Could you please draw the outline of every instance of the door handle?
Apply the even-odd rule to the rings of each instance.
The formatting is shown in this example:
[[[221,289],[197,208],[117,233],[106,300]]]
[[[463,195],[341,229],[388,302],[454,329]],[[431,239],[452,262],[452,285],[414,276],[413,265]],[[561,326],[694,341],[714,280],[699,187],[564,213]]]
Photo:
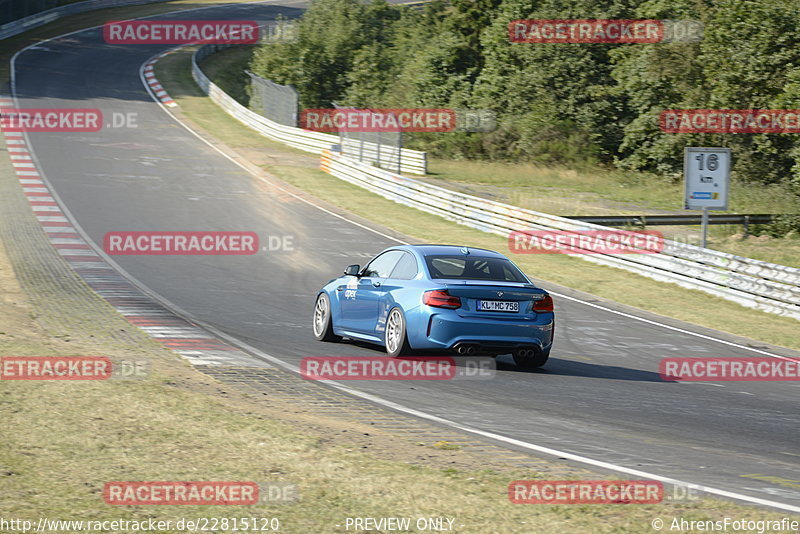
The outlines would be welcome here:
[[[381,285],[382,284],[378,281],[373,281],[372,284],[374,287],[380,287]]]

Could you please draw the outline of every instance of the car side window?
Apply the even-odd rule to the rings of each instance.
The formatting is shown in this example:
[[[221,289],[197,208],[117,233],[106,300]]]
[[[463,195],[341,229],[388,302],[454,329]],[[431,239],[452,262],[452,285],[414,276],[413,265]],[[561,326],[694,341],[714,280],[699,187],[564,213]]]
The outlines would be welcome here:
[[[415,278],[418,273],[418,266],[416,258],[411,253],[403,252],[401,257],[390,276],[391,279],[410,280]]]
[[[365,268],[362,275],[363,277],[388,278],[398,261],[402,256],[404,252],[397,250],[390,250],[378,256],[369,263]]]

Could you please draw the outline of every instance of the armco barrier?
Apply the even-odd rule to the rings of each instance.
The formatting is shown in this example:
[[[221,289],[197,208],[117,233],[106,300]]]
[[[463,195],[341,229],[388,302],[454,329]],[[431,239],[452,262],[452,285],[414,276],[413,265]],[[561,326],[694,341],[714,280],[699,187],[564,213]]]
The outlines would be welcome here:
[[[233,45],[206,45],[198,48],[192,58],[192,74],[196,83],[210,98],[227,112],[241,122],[267,137],[304,151],[319,154],[339,143],[339,137],[334,135],[306,130],[300,128],[283,125],[270,120],[247,108],[228,95],[205,75],[199,67],[198,62],[209,55]],[[427,162],[426,153],[407,149],[401,149],[401,172],[423,175],[427,172]],[[376,152],[376,146],[366,146],[365,156]]]
[[[321,168],[332,175],[393,200],[480,230],[506,236],[513,231],[538,230],[609,230],[607,227],[541,213],[437,187],[353,160],[331,150],[338,140],[336,136],[283,126],[272,122],[240,105],[209,80],[197,66],[197,60],[219,49],[215,44],[200,48],[194,57],[192,71],[196,81],[210,97],[234,117],[269,137],[300,149],[321,154]],[[683,287],[702,291],[759,310],[800,319],[800,269],[783,266],[667,240],[663,252],[656,254],[611,254],[579,255],[581,259],[599,264],[621,268],[660,281],[673,283]],[[424,165],[412,171],[405,160],[402,171],[424,174]]]
[[[683,287],[700,290],[759,310],[800,319],[800,269],[789,267],[737,256],[667,240],[663,253],[655,254],[613,254],[579,255],[583,260],[624,269],[661,281],[674,283]],[[506,236],[513,231],[538,230],[608,230],[608,227],[576,221],[533,211],[448,190],[360,163],[335,152],[328,150],[322,153],[321,168],[332,175],[393,200],[480,230]]]
[[[90,11],[115,7],[119,7],[164,2],[169,0],[87,0],[87,1],[70,4],[40,12],[2,25],[0,25],[0,40],[15,36],[24,32],[47,24],[65,16],[82,13]]]

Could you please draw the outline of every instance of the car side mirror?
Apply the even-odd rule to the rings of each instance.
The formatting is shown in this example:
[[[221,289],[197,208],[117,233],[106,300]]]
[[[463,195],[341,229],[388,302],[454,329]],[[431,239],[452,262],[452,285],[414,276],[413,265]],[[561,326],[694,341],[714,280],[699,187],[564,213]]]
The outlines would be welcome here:
[[[345,275],[355,276],[359,276],[360,269],[360,265],[356,264],[354,264],[346,267],[344,271],[343,271]]]

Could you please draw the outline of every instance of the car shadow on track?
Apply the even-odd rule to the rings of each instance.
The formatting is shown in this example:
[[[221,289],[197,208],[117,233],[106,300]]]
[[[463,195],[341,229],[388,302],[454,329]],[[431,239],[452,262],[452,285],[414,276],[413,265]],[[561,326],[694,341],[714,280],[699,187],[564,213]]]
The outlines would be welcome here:
[[[590,363],[551,357],[544,367],[528,371],[518,369],[509,356],[499,356],[497,360],[497,370],[553,376],[566,376],[644,382],[665,382],[657,372],[647,371],[617,366]]]
[[[532,370],[524,370],[517,368],[510,354],[498,356],[495,360],[497,371],[523,373],[538,375],[579,377],[642,382],[665,382],[657,372],[640,370],[617,366],[597,364],[553,357],[541,368]],[[352,340],[347,340],[343,342],[368,351],[370,356],[386,355],[383,347],[364,342]],[[435,353],[424,351],[412,351],[407,357],[415,358],[428,356],[435,357],[452,357],[457,366],[465,358],[445,352]]]

